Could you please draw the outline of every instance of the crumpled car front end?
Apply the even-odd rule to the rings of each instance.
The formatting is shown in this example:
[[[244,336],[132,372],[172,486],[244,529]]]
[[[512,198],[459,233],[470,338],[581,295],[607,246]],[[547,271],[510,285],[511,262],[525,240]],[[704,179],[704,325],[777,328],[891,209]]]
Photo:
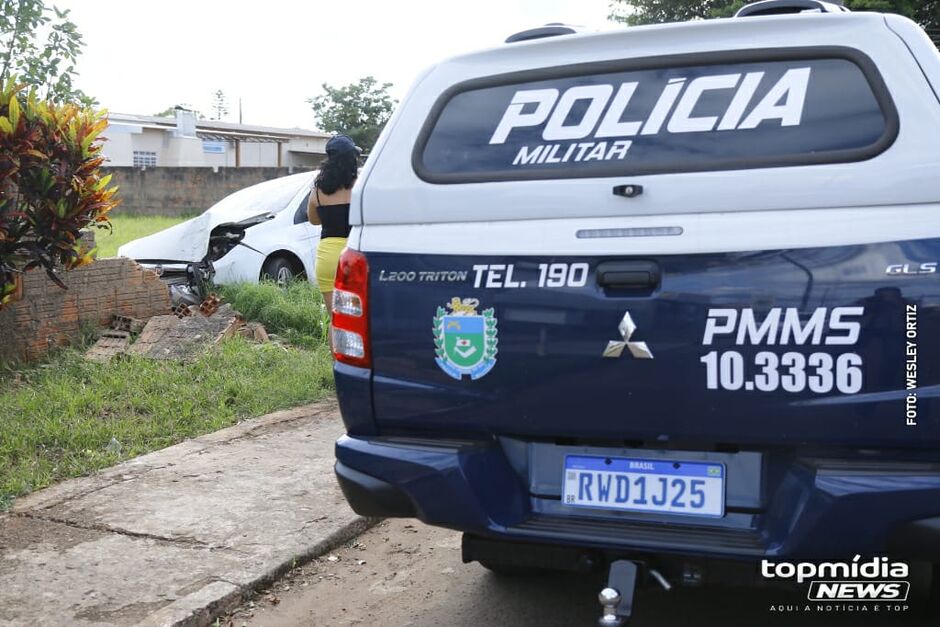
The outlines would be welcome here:
[[[239,245],[251,248],[242,242],[248,228],[266,222],[274,217],[269,211],[235,222],[226,222],[217,224],[212,213],[208,212],[157,233],[125,244],[118,249],[118,255],[133,258],[144,267],[152,269],[167,283],[170,291],[173,306],[197,304],[205,299],[216,273],[213,263],[221,259]]]
[[[195,304],[203,301],[211,282],[257,281],[260,275],[260,267],[271,250],[259,250],[244,241],[247,230],[274,219],[308,189],[317,171],[310,171],[273,179],[244,188],[227,196],[198,216],[151,235],[130,242],[118,248],[118,255],[132,258],[142,265],[156,270],[169,285],[174,306],[182,304]]]

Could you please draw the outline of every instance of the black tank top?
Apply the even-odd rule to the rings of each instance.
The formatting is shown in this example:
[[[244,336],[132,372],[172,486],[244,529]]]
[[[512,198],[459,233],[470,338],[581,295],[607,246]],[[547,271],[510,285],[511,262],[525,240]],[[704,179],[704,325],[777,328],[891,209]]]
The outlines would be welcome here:
[[[349,224],[349,203],[342,204],[318,205],[316,209],[321,225],[321,239],[336,237],[345,238],[349,235],[351,228]]]
[[[345,203],[325,205],[320,205],[318,189],[316,195],[317,204],[316,211],[321,224],[321,239],[332,238],[347,238],[351,229],[349,222],[349,213],[350,203]]]

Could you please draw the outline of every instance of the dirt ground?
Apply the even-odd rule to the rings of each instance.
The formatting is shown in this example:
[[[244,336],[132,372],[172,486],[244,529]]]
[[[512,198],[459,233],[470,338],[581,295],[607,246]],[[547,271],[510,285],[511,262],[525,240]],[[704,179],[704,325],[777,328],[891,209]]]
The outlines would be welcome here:
[[[532,625],[566,627],[595,625],[601,609],[595,598],[603,583],[603,576],[583,578],[572,574],[551,574],[522,578],[498,577],[477,564],[461,564],[460,533],[429,527],[412,520],[386,520],[335,552],[296,569],[219,623],[231,627],[345,626],[350,625],[511,627]],[[917,619],[910,611],[902,614],[879,611],[805,612],[805,598],[779,591],[708,587],[667,592],[649,587],[638,594],[636,618],[629,627],[766,627],[863,627],[869,625],[899,627],[937,625],[936,620]],[[783,611],[770,611],[774,605]]]

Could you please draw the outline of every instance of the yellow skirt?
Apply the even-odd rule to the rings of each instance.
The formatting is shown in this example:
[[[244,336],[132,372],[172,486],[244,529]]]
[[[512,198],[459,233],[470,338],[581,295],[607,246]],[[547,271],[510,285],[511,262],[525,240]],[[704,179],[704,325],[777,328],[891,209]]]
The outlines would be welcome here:
[[[316,253],[316,263],[315,272],[318,288],[322,292],[332,292],[334,288],[334,281],[340,254],[347,244],[347,238],[333,237],[323,239],[319,240]]]

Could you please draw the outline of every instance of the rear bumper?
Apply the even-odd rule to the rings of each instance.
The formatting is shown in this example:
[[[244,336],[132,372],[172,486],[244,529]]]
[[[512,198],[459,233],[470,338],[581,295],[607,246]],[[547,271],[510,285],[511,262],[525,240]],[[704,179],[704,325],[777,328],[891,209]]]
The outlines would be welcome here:
[[[342,489],[354,510],[368,516],[416,517],[427,523],[492,538],[594,548],[640,554],[667,553],[725,558],[796,557],[806,559],[825,559],[871,554],[885,554],[940,561],[940,465],[921,461],[854,462],[811,459],[763,460],[761,507],[732,507],[722,520],[688,520],[619,512],[567,511],[556,496],[532,493],[533,460],[507,448],[506,442],[343,437],[336,443],[336,472]]]
[[[888,547],[889,553],[935,563],[940,565],[940,516],[909,522],[893,530],[888,539]]]
[[[347,501],[356,513],[364,516],[383,517],[416,517],[416,511],[411,501],[404,492],[391,484],[350,468],[341,462],[337,461],[334,467],[335,473],[342,491]]]

